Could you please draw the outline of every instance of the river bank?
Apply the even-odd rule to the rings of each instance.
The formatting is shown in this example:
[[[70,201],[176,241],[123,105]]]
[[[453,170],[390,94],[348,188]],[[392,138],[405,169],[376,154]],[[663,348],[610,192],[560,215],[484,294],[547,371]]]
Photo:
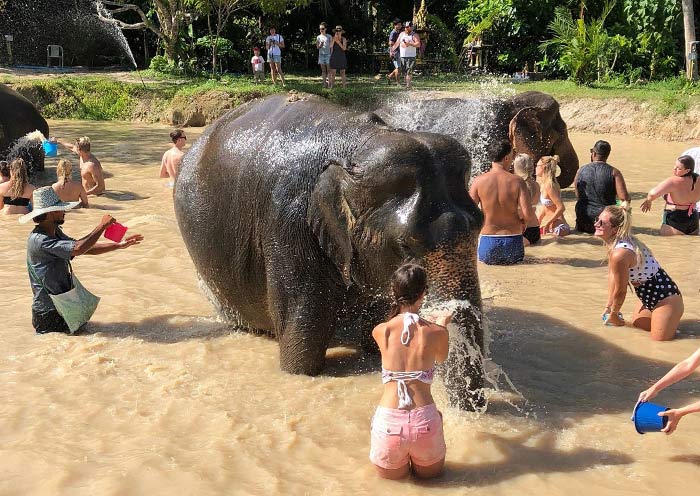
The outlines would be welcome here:
[[[200,127],[208,124],[227,111],[251,100],[273,93],[291,91],[313,93],[343,105],[352,105],[370,109],[393,97],[403,94],[403,89],[385,84],[385,80],[367,76],[351,76],[349,88],[338,88],[332,91],[322,88],[315,76],[288,75],[286,89],[268,84],[256,85],[247,77],[225,77],[220,80],[164,78],[146,71],[143,83],[134,72],[56,74],[37,72],[22,73],[2,69],[0,79],[33,101],[46,118],[131,121],[185,127]],[[504,80],[468,80],[429,77],[417,79],[416,92],[434,91],[437,96],[472,96],[487,93],[506,94],[534,90],[551,94],[560,102],[562,115],[571,132],[611,133],[673,141],[696,140],[700,134],[700,87],[677,80],[629,86],[580,87],[566,81],[543,81],[514,84]]]

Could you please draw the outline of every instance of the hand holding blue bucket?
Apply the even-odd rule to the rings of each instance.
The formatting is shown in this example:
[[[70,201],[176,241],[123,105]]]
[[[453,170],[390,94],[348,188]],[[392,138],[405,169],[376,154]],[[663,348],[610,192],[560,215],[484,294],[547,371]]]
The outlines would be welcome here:
[[[57,156],[58,148],[58,144],[54,142],[48,140],[44,140],[42,144],[44,151],[45,155],[48,157],[55,157]]]
[[[670,408],[649,402],[638,402],[635,407],[632,419],[634,421],[635,427],[638,433],[643,434],[649,432],[659,432],[666,427],[669,417],[657,415],[661,412],[669,410]]]

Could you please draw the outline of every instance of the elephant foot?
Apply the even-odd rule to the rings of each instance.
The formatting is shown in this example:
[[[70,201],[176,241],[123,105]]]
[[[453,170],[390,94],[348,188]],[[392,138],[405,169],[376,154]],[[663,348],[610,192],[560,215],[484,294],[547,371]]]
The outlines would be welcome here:
[[[280,366],[282,371],[293,374],[315,376],[320,374],[323,370],[325,366],[325,357],[328,344],[328,338],[322,335],[314,334],[319,329],[306,329],[293,332],[286,331],[280,338]]]

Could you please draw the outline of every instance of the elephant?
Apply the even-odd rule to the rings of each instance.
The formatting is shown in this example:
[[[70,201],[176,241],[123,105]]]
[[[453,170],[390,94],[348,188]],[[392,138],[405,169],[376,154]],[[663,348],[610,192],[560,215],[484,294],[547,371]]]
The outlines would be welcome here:
[[[469,154],[455,139],[439,134],[398,130],[386,125],[377,115],[344,109],[311,94],[296,98],[274,95],[233,109],[210,125],[184,157],[174,191],[175,215],[190,256],[215,305],[228,320],[243,322],[248,328],[272,333],[279,342],[281,369],[292,374],[321,374],[330,340],[339,329],[360,328],[361,332],[353,337],[359,345],[369,343],[372,328],[387,317],[391,274],[404,262],[422,262],[428,273],[430,288],[428,305],[455,300],[456,331],[451,331],[449,356],[441,369],[450,404],[469,410],[484,405],[482,352],[484,343],[476,252],[478,234],[483,224],[482,214],[461,185],[470,166]]]
[[[20,157],[24,159],[30,173],[44,170],[44,154],[40,141],[32,141],[25,143],[16,142],[28,133],[39,130],[45,137],[49,137],[49,126],[33,104],[23,96],[4,84],[0,84],[0,156],[8,160]]]
[[[568,137],[567,127],[560,114],[558,102],[552,96],[536,91],[528,91],[509,98],[489,98],[467,99],[452,98],[412,101],[387,105],[377,110],[377,114],[389,124],[402,129],[435,132],[450,135],[459,140],[472,156],[474,170],[471,175],[482,173],[490,164],[486,151],[489,144],[497,140],[509,139],[516,153],[528,153],[536,163],[543,155],[559,155],[561,172],[557,179],[562,189],[572,184],[579,166],[579,161],[573,146]]]

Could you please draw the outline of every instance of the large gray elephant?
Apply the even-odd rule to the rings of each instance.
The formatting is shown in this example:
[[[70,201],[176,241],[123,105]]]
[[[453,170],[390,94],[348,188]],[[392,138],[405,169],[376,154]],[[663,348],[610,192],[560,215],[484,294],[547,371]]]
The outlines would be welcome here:
[[[467,99],[452,98],[425,100],[414,100],[388,105],[378,110],[377,114],[389,124],[398,128],[447,134],[457,139],[471,153],[474,169],[472,174],[477,174],[490,165],[486,152],[489,143],[502,139],[510,139],[516,152],[530,154],[535,161],[545,155],[559,155],[561,172],[558,179],[561,188],[571,185],[579,166],[579,161],[568,135],[567,127],[560,114],[558,102],[551,96],[540,92],[528,91],[509,98],[490,97]]]
[[[361,328],[360,342],[367,342],[373,326],[387,317],[390,274],[405,261],[419,261],[428,269],[430,288],[429,303],[459,300],[454,319],[460,331],[451,335],[449,356],[442,373],[451,403],[467,410],[483,403],[483,367],[473,349],[483,350],[480,291],[476,265],[476,245],[483,218],[462,185],[470,164],[469,153],[455,140],[447,136],[421,132],[407,132],[389,127],[373,114],[361,114],[341,108],[313,95],[294,102],[278,94],[229,112],[209,127],[184,158],[175,191],[175,209],[181,232],[198,272],[225,315],[245,322],[249,327],[271,331],[279,340],[281,369],[293,373],[316,375],[323,370],[328,343],[338,329]]]
[[[28,143],[24,146],[15,146],[18,140],[28,133],[39,130],[45,137],[49,137],[49,126],[32,103],[20,94],[4,84],[0,84],[0,156],[4,159],[23,158],[30,172],[44,170],[44,153],[39,141]]]

